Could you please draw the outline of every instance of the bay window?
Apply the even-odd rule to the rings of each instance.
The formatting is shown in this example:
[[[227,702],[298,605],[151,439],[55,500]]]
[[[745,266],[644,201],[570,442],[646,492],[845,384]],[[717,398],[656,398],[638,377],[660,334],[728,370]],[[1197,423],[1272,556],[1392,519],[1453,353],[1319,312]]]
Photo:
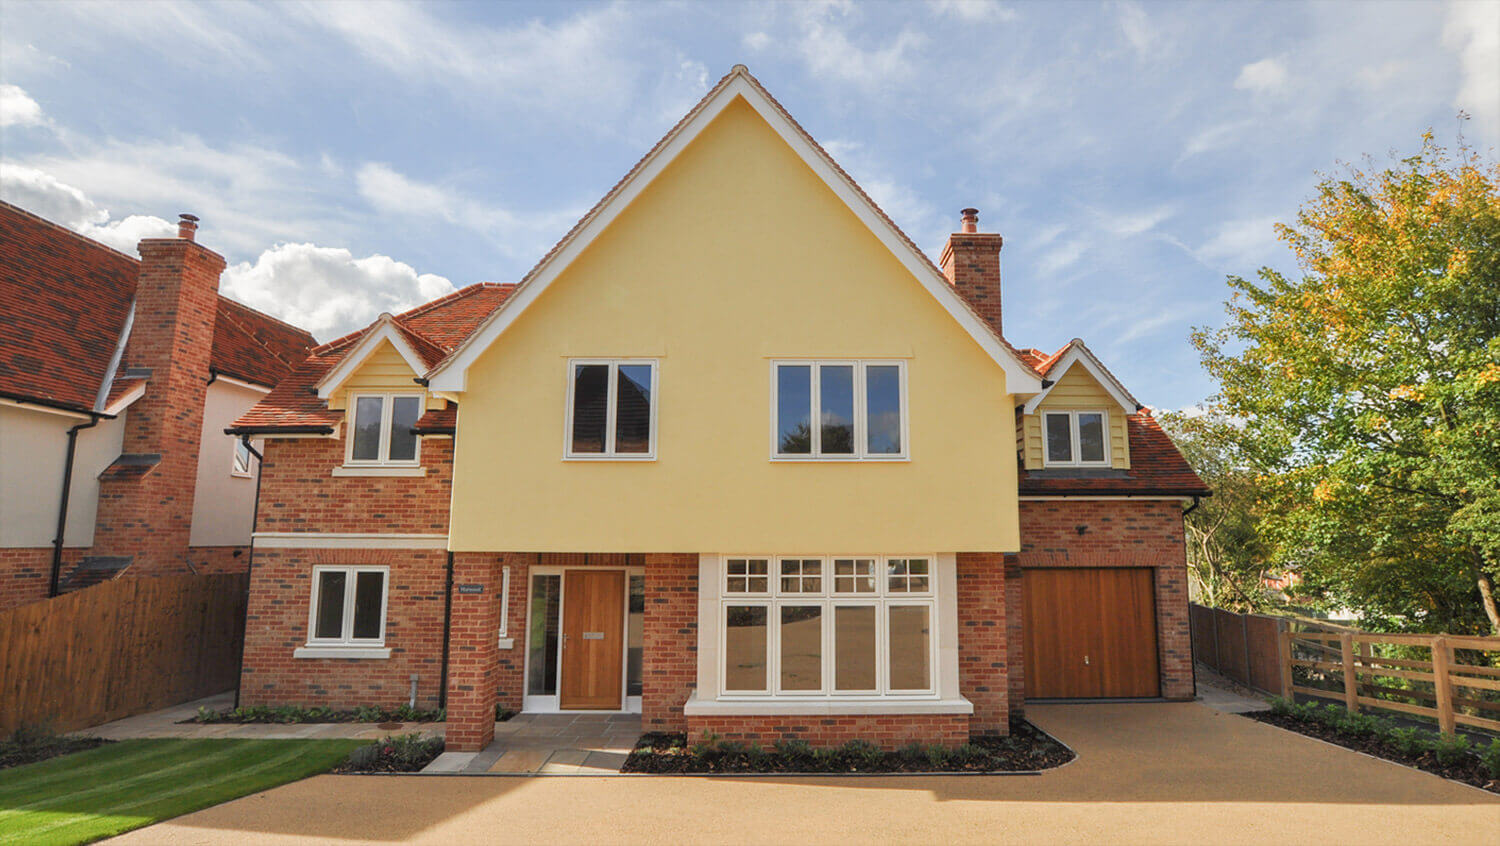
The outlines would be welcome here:
[[[820,556],[731,556],[722,560],[719,618],[721,626],[721,689],[724,696],[855,697],[926,695],[935,693],[936,597],[932,557]]]
[[[779,459],[889,460],[907,458],[905,362],[897,361],[777,361],[772,364],[772,455]]]
[[[1070,410],[1066,411],[1045,411],[1042,415],[1045,444],[1045,464],[1051,466],[1108,466],[1108,418],[1106,412],[1093,410]]]

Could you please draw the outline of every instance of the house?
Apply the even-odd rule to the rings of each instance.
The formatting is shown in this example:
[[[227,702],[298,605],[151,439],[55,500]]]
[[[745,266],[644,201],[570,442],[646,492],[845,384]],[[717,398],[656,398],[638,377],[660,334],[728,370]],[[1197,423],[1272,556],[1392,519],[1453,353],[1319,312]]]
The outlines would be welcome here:
[[[224,259],[194,241],[197,219],[184,215],[176,238],[142,240],[138,260],[11,205],[0,201],[0,610],[125,574],[245,571],[259,469],[250,448],[222,431],[303,361],[314,342],[310,334],[217,294]]]
[[[322,346],[229,431],[266,439],[241,692],[242,704],[446,704],[449,749],[478,750],[493,738],[495,709],[639,711],[646,729],[769,742],[788,735],[830,745],[858,736],[890,747],[911,741],[961,743],[973,734],[1004,733],[1027,697],[1192,697],[1182,511],[1207,490],[1150,416],[1080,340],[1052,354],[1012,347],[1001,334],[1000,235],[981,232],[970,208],[936,266],[903,234],[741,65],[728,75],[516,285],[475,285]]]

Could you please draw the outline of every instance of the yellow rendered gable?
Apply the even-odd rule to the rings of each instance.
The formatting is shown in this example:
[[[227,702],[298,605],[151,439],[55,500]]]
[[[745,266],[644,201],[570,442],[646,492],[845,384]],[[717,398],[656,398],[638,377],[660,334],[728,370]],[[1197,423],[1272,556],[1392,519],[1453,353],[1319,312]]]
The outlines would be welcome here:
[[[1075,364],[1060,378],[1038,405],[1034,413],[1022,416],[1018,434],[1025,468],[1029,470],[1044,469],[1043,448],[1042,412],[1046,410],[1102,410],[1107,413],[1110,433],[1110,466],[1115,469],[1130,469],[1127,421],[1125,412],[1118,403],[1081,364]]]
[[[424,393],[424,389],[413,380],[420,374],[414,372],[394,346],[387,341],[383,341],[360,365],[328,398],[328,407],[333,410],[341,410],[348,407],[348,398],[351,394],[363,392],[401,392],[417,394]],[[436,397],[427,397],[427,408],[441,408],[446,402]]]
[[[472,364],[461,396],[449,547],[461,551],[720,552],[863,552],[1010,551],[1018,549],[1013,407],[1002,369],[749,105],[737,99],[712,121]],[[771,460],[771,361],[778,358],[900,358],[908,364],[909,462],[779,462]],[[656,459],[644,462],[564,460],[568,358],[649,357],[659,360]]]

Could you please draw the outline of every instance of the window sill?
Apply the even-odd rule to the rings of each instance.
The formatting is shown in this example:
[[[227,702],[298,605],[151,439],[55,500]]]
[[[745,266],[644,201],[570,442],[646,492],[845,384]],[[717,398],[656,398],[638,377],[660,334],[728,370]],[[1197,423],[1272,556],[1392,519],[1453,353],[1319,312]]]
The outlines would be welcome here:
[[[294,658],[299,659],[389,659],[392,649],[384,647],[369,647],[322,645],[310,645],[294,649]]]
[[[657,458],[653,455],[565,455],[562,460],[566,462],[654,462]]]
[[[419,466],[370,466],[345,465],[332,468],[331,475],[335,477],[420,477],[426,475],[426,468]]]
[[[800,463],[804,464],[817,463],[852,464],[875,464],[908,463],[912,460],[908,456],[870,457],[840,457],[836,456],[816,457],[774,456],[769,459],[772,463]]]
[[[966,699],[906,698],[892,697],[860,699],[837,699],[823,698],[802,700],[766,697],[753,700],[699,700],[696,695],[684,704],[684,715],[691,716],[737,715],[811,716],[917,714],[973,714],[973,704]]]
[[[502,650],[508,650],[514,648],[514,638],[508,637],[500,637],[498,640],[498,648]]]

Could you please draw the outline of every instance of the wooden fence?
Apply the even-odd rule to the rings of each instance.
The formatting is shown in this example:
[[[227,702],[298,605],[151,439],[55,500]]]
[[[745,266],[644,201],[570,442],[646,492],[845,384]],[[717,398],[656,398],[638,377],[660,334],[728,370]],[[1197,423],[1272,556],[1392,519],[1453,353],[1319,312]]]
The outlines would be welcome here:
[[[1295,694],[1332,699],[1343,703],[1352,713],[1364,708],[1376,708],[1436,719],[1441,732],[1451,734],[1458,725],[1500,733],[1500,667],[1478,663],[1487,655],[1491,662],[1500,655],[1500,637],[1472,637],[1317,630],[1299,631],[1283,630],[1279,635],[1280,690],[1287,699]],[[1326,688],[1316,687],[1317,682],[1336,686]],[[1427,661],[1411,655],[1427,655]]]
[[[122,579],[103,583],[77,592],[0,612],[0,737],[25,724],[47,724],[55,731],[71,731],[217,693],[235,687],[239,670],[248,574],[198,576],[190,575]]]
[[[1242,614],[1191,604],[1190,615],[1193,654],[1195,660],[1248,687],[1268,693],[1279,693],[1281,689],[1280,656],[1278,634],[1287,622],[1280,618],[1251,614]]]

